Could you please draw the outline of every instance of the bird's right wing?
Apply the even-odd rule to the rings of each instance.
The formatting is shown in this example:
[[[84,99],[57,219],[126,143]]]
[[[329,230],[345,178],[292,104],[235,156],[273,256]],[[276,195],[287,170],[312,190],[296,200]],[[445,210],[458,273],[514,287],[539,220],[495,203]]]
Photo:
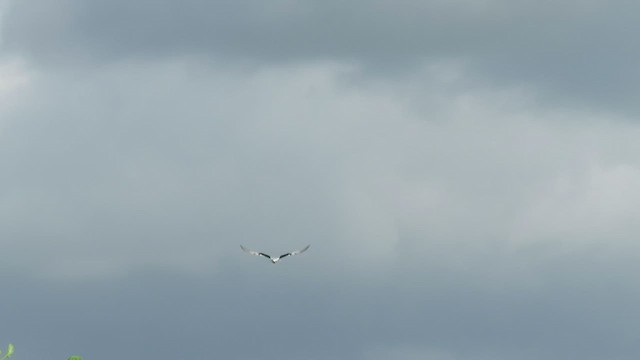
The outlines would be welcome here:
[[[252,255],[258,256],[262,256],[270,259],[272,258],[268,255],[264,253],[255,251],[247,248],[242,245],[240,245],[240,246],[243,251]]]

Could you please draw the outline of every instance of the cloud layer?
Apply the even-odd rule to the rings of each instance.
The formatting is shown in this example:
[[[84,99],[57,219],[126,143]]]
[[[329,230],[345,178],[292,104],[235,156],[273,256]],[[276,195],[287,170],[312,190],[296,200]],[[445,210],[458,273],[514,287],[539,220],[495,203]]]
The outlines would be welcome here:
[[[552,7],[526,2],[268,2],[81,2],[69,0],[56,4],[31,0],[10,3],[2,12],[2,54],[0,58],[0,264],[6,296],[0,298],[3,324],[10,324],[10,340],[25,359],[64,358],[72,352],[100,360],[119,354],[134,358],[182,357],[192,359],[389,359],[636,359],[638,327],[631,316],[640,297],[634,278],[638,270],[637,219],[640,214],[640,129],[635,121],[635,50],[626,31],[635,27],[631,6],[615,3],[565,1]],[[268,252],[287,251],[311,243],[310,251],[275,266],[240,252],[239,243]]]
[[[319,59],[362,64],[374,75],[411,71],[417,66],[433,60],[462,61],[473,70],[473,74],[490,83],[532,87],[539,97],[553,104],[575,103],[580,106],[637,115],[638,73],[639,52],[635,42],[637,6],[624,1],[566,1],[550,4],[528,1],[445,2],[441,1],[269,1],[209,1],[189,0],[178,3],[171,1],[112,1],[107,3],[67,0],[53,4],[40,0],[12,2],[12,16],[6,18],[5,41],[7,48],[27,54],[44,63],[76,65],[87,61],[101,63],[133,58],[181,57],[187,54],[233,62],[264,63],[289,63],[315,61]]]

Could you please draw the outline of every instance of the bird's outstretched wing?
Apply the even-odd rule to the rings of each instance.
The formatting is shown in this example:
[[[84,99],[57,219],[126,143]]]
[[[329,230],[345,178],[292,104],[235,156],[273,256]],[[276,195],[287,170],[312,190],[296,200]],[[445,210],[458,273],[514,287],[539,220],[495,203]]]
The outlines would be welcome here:
[[[309,249],[310,245],[307,245],[307,246],[300,250],[295,251],[284,254],[279,257],[281,259],[287,256],[297,255],[298,254],[302,253],[308,249]]]
[[[267,254],[260,252],[255,251],[247,248],[242,245],[240,245],[241,249],[245,252],[249,253],[249,254],[257,256],[262,256],[271,259],[271,257]]]

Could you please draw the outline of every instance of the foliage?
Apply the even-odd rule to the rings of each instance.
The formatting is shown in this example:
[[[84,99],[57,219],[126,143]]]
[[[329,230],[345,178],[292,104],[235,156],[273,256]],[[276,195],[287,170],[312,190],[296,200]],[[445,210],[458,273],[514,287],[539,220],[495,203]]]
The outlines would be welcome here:
[[[10,343],[8,346],[8,348],[6,354],[0,358],[0,360],[5,360],[9,358],[13,353],[14,352],[14,348],[13,344]],[[0,356],[2,352],[2,350],[1,349],[0,352]]]
[[[6,353],[4,356],[0,357],[0,360],[5,360],[7,359],[13,354],[14,350],[14,345],[10,343],[8,346],[8,348]],[[78,355],[74,355],[70,357],[69,356],[68,360],[82,360],[82,357]],[[0,355],[2,355],[2,351],[0,348]]]

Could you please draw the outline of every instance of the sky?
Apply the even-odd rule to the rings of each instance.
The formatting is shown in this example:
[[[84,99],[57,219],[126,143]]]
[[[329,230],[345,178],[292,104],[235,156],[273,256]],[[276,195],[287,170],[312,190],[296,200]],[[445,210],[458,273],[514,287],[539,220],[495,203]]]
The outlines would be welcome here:
[[[640,45],[640,5],[629,1],[383,0],[168,1],[3,0],[0,8],[0,349],[13,342],[16,360],[65,359],[74,353],[93,360],[116,358],[198,360],[214,359],[263,360],[539,360],[635,360],[640,352],[640,242]],[[309,251],[276,264],[242,253],[239,244],[274,255],[311,245]]]

